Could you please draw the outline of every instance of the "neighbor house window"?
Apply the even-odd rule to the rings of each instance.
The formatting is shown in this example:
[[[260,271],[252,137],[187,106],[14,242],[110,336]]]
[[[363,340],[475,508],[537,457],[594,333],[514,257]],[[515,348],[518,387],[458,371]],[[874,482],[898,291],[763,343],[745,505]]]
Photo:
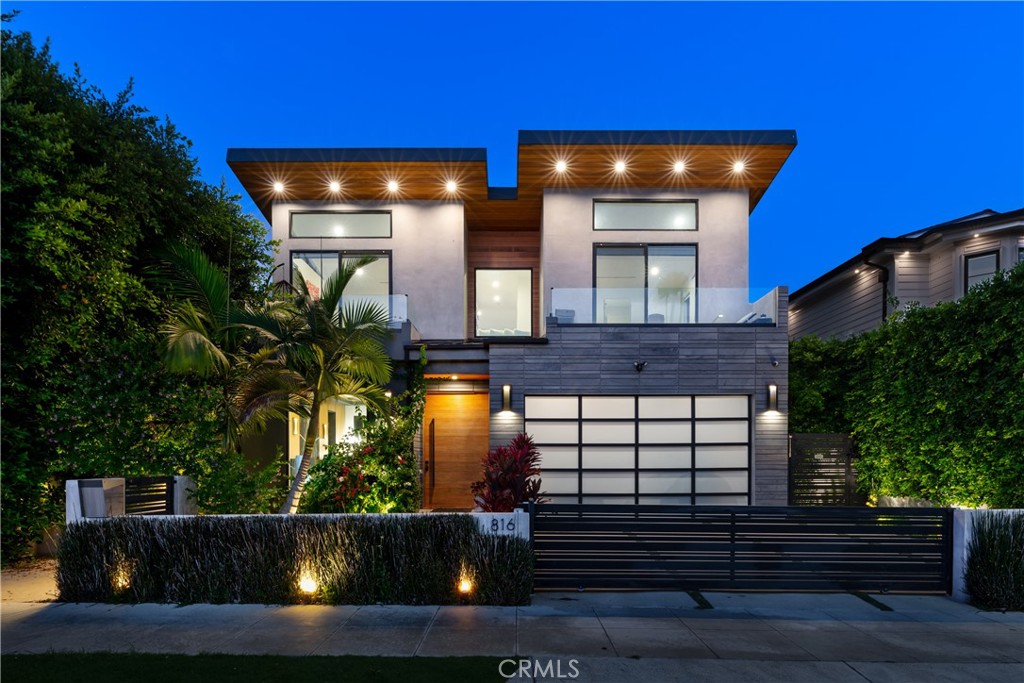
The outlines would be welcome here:
[[[1024,246],[1019,246],[1017,254],[1017,263],[1024,263]]]
[[[292,283],[298,288],[304,285],[308,293],[315,299],[320,298],[324,284],[339,271],[339,264],[349,264],[367,256],[374,257],[374,261],[361,267],[350,280],[343,294],[341,305],[360,302],[371,302],[388,310],[391,290],[391,280],[390,253],[385,251],[362,252],[354,251],[331,252],[292,252]]]
[[[642,201],[625,201],[596,199],[594,203],[594,230],[658,230],[691,231],[697,229],[697,201],[660,201],[656,200]]]
[[[965,257],[965,281],[964,292],[968,291],[971,287],[979,283],[987,281],[992,277],[999,268],[998,251],[967,255]]]
[[[475,277],[476,309],[476,337],[521,336],[532,336],[532,271],[528,269],[477,269]]]
[[[391,211],[317,211],[315,212],[292,212],[290,216],[290,237],[295,238],[391,238]]]
[[[596,245],[595,250],[595,322],[602,324],[628,324],[657,323],[682,324],[696,321],[697,255],[695,245]]]

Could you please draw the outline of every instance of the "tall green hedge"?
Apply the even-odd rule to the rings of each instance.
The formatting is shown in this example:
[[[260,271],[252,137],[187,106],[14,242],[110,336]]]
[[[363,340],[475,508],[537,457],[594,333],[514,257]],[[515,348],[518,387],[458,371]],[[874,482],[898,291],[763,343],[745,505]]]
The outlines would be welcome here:
[[[312,603],[335,604],[526,604],[532,591],[533,570],[531,546],[524,539],[483,535],[469,515],[431,515],[333,516],[243,516],[168,518],[121,517],[68,525],[58,547],[57,583],[61,600],[97,602],[246,603],[279,604]],[[315,592],[303,592],[300,581],[307,576],[316,582]],[[470,593],[459,592],[459,583],[465,577],[473,583]]]
[[[1024,352],[1024,266],[1019,266],[971,289],[960,301],[928,307],[913,306],[896,314],[877,330],[843,341],[804,338],[791,344],[791,431],[847,431],[855,436],[861,457],[858,466],[861,488],[868,494],[926,498],[938,504],[987,505],[991,507],[1024,507]]]

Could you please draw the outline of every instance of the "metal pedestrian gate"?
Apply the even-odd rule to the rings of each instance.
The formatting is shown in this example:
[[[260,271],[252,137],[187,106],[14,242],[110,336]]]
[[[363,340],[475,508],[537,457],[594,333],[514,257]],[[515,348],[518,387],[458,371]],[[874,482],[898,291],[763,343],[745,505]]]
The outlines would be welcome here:
[[[595,505],[531,504],[531,533],[536,557],[534,586],[538,590],[775,590],[798,591],[839,590],[946,593],[951,590],[952,510],[939,508],[885,508]]]

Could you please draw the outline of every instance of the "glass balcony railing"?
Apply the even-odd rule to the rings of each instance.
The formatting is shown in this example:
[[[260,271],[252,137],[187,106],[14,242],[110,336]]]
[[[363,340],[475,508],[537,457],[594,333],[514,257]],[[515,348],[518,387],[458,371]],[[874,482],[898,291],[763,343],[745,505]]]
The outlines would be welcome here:
[[[400,329],[403,323],[408,320],[408,296],[403,294],[397,295],[365,295],[343,296],[341,302],[342,307],[354,304],[370,303],[380,307],[388,312],[389,320],[389,327],[393,329]]]
[[[746,288],[689,288],[676,290],[631,288],[552,288],[547,316],[555,318],[558,325],[596,324],[601,325],[643,325],[728,324],[775,325],[777,313],[777,289],[757,292]]]

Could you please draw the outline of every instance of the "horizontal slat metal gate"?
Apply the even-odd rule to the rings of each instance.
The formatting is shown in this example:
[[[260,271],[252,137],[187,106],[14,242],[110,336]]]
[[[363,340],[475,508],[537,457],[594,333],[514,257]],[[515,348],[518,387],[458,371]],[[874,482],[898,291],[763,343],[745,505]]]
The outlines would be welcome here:
[[[820,590],[853,590],[948,593],[951,587],[952,510],[935,508],[827,508],[720,506],[666,506],[531,504],[531,527],[536,558],[535,587],[539,590],[615,589],[654,590],[724,589],[809,591]]]
[[[133,477],[125,479],[125,513],[129,515],[169,515],[174,514],[174,477],[168,476],[160,477]]]

